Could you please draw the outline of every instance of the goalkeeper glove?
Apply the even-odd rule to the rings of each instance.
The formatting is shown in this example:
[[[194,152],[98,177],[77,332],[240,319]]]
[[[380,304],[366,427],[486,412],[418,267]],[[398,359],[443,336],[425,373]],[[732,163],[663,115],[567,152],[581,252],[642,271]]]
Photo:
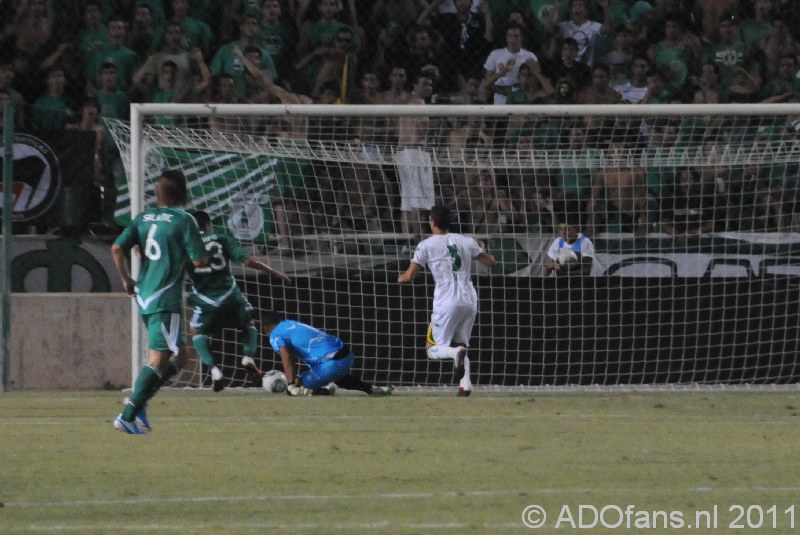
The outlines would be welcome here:
[[[304,396],[309,395],[311,391],[307,388],[301,385],[290,384],[287,387],[286,391],[289,396]]]

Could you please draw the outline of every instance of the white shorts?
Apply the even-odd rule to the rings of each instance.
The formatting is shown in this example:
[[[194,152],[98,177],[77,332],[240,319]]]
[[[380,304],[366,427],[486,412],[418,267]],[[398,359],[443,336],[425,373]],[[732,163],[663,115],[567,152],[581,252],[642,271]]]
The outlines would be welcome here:
[[[443,310],[433,310],[427,336],[427,343],[431,345],[452,346],[454,342],[460,345],[469,346],[472,328],[477,314],[476,306],[469,304],[450,306]]]
[[[401,202],[400,211],[410,211],[414,209],[428,210],[435,204],[435,194],[431,156],[425,151],[420,148],[408,147],[397,152],[394,159],[400,188]]]

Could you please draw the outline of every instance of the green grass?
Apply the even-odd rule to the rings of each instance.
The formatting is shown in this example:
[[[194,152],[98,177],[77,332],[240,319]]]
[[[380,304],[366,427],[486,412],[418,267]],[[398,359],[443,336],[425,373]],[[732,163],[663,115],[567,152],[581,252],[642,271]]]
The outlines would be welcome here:
[[[800,440],[800,391],[783,392],[703,392],[475,394],[467,399],[441,394],[404,393],[380,400],[359,395],[299,399],[261,393],[164,391],[149,406],[154,432],[141,438],[113,431],[112,420],[121,409],[118,392],[10,392],[0,396],[0,533],[392,533],[531,533],[522,524],[522,511],[527,505],[540,504],[548,513],[547,524],[536,533],[572,532],[566,522],[556,529],[557,517],[566,504],[577,520],[579,505],[634,507],[636,511],[680,511],[691,524],[695,510],[718,508],[718,533],[728,533],[732,505],[777,506],[776,513],[765,516],[764,533],[794,533],[800,518],[796,509],[793,529],[786,508],[800,505],[796,450]],[[684,531],[664,528],[645,530],[651,533]],[[635,533],[624,526],[604,532]]]

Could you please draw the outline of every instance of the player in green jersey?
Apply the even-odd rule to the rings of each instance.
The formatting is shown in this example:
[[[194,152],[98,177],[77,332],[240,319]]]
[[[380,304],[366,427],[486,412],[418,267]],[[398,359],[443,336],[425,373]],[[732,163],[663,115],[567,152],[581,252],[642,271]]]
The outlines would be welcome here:
[[[130,396],[126,401],[123,411],[114,421],[115,429],[131,434],[141,434],[151,429],[146,410],[146,404],[169,378],[178,373],[186,361],[186,354],[180,351],[183,341],[182,325],[183,281],[187,259],[197,268],[206,265],[208,261],[197,224],[192,216],[181,208],[187,202],[187,183],[184,174],[177,170],[165,170],[156,185],[157,207],[145,210],[136,216],[117,238],[112,246],[113,261],[128,295],[135,297],[148,334],[149,359],[137,378]],[[129,267],[129,256],[135,247],[141,259],[141,268],[137,281],[132,278]]]
[[[209,266],[197,267],[188,263],[188,271],[193,284],[189,299],[194,308],[190,324],[193,336],[192,340],[202,362],[209,367],[213,382],[213,390],[217,392],[223,389],[223,376],[210,349],[209,335],[219,335],[224,327],[236,329],[241,333],[244,355],[241,363],[256,379],[261,380],[262,374],[252,357],[257,349],[258,335],[252,316],[253,309],[233,278],[230,268],[231,262],[239,262],[246,266],[275,276],[285,281],[291,280],[287,274],[271,267],[249,253],[232,237],[223,233],[214,232],[209,215],[203,211],[197,211],[193,214],[200,228],[205,249],[209,257]]]

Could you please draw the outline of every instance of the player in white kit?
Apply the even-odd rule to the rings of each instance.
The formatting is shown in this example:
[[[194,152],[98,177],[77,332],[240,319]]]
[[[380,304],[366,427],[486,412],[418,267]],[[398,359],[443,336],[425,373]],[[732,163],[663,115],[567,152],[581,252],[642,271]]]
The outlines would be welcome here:
[[[496,263],[495,259],[475,238],[449,232],[451,217],[449,207],[436,205],[431,209],[429,219],[432,235],[418,244],[408,269],[397,278],[399,283],[409,282],[414,279],[422,267],[428,266],[434,278],[435,284],[432,316],[427,336],[426,352],[429,358],[436,360],[453,359],[456,369],[463,367],[464,371],[459,387],[459,396],[468,396],[472,388],[469,373],[469,361],[467,354],[472,328],[477,314],[477,293],[471,281],[472,260],[476,260],[482,264],[491,267]]]

